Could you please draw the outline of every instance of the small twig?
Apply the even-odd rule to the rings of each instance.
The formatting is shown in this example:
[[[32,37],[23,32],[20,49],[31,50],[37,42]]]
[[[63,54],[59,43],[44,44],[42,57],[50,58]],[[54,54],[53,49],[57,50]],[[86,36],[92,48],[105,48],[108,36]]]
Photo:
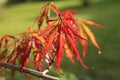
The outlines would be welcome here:
[[[52,61],[49,65],[49,67],[45,69],[42,73],[45,74],[47,74],[52,67],[54,61],[52,59]]]
[[[41,72],[27,68],[23,68],[22,72],[25,73],[33,75],[38,77],[43,78],[50,80],[59,80],[59,78],[55,77],[45,74],[44,74]],[[19,67],[15,65],[10,64],[8,63],[0,62],[0,67],[3,67],[8,68],[13,70],[20,71],[20,67]]]

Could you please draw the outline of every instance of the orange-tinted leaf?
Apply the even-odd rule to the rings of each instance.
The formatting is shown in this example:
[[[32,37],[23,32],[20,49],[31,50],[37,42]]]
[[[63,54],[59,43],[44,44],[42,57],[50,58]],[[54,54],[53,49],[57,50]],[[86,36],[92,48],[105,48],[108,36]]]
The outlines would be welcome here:
[[[35,50],[34,63],[34,67],[38,69],[37,70],[41,71],[39,70],[41,70],[41,65],[40,67],[41,62],[38,60],[40,60],[41,52],[41,46],[38,40],[36,39],[35,39],[34,52]]]
[[[41,35],[39,38],[39,39],[41,42],[41,43],[45,44],[46,41],[45,40]]]
[[[43,37],[38,35],[37,33],[33,33],[32,35],[36,38],[42,43],[44,44],[46,42],[44,38]]]
[[[39,63],[40,57],[40,53],[36,53],[36,54],[34,58],[34,67],[36,67],[40,72],[41,69],[41,65],[40,67],[41,63],[40,61]]]
[[[66,43],[65,42],[64,47],[66,54],[66,56],[70,59],[72,63],[75,63],[73,58],[73,54],[70,48],[69,49],[69,45]]]
[[[88,41],[87,36],[83,30],[82,26],[81,28],[80,26],[80,30],[79,30],[82,38],[84,38],[86,40],[80,39],[81,45],[82,43],[83,50],[82,54],[85,59],[87,49],[88,43],[87,39]]]
[[[97,49],[98,47],[99,52],[100,51],[100,47],[96,41],[95,37],[91,30],[84,24],[82,24],[83,27],[86,32],[90,38],[93,44]]]
[[[49,25],[48,19],[49,21],[50,19],[50,6],[47,6],[46,9],[45,16],[46,20],[46,24]]]
[[[7,35],[4,36],[5,44],[5,46],[6,48],[9,40]]]
[[[56,14],[59,14],[59,10],[57,8],[54,4],[55,3],[50,3],[51,6],[53,10]]]
[[[38,26],[39,26],[38,29],[40,29],[42,24],[43,24],[43,18],[41,17],[39,17]]]
[[[82,20],[81,22],[91,25],[99,27],[103,27],[101,25],[96,23],[92,21],[86,20]]]
[[[50,33],[48,36],[48,39],[45,45],[44,53],[47,53],[51,46],[53,41],[54,41],[54,39],[56,32],[56,28],[54,28]]]
[[[54,27],[55,22],[54,22],[49,25],[42,31],[41,35],[43,35],[48,31]]]
[[[40,13],[40,14],[36,19],[33,25],[33,27],[36,22],[38,23],[38,29],[40,29],[40,28],[43,23],[43,18],[45,15],[46,7],[43,7]]]
[[[48,36],[44,49],[43,54],[42,54],[40,59],[44,58],[44,57],[48,51],[49,51],[52,46],[52,42],[53,43],[56,32],[56,28],[54,28],[50,33]]]

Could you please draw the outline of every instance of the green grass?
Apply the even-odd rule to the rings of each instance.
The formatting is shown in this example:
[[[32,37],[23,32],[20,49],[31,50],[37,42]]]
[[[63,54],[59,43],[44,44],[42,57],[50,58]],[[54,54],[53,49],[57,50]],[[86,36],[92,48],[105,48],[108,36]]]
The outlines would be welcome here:
[[[67,75],[68,73],[74,77],[73,75],[81,77],[81,76],[85,76],[91,79],[92,80],[119,80],[120,78],[119,76],[120,72],[120,49],[119,51],[120,45],[120,29],[119,25],[120,17],[120,9],[119,11],[120,5],[120,1],[118,0],[92,0],[91,6],[87,8],[84,8],[80,6],[80,2],[77,0],[73,0],[75,1],[58,1],[54,2],[60,10],[67,9],[73,9],[77,10],[80,14],[75,16],[78,18],[83,19],[87,19],[92,20],[105,26],[105,28],[97,28],[91,27],[93,32],[95,33],[97,40],[99,43],[102,49],[102,54],[100,55],[97,54],[97,49],[96,49],[90,44],[85,61],[87,65],[96,67],[95,68],[95,69],[91,71],[83,69],[79,63],[77,62],[76,61],[76,65],[71,64],[69,60],[65,58],[61,66],[64,72],[66,73],[65,76],[70,77],[72,77]],[[24,31],[28,28],[27,27],[32,25],[40,10],[43,5],[47,3],[48,2],[36,2],[32,3],[29,3],[19,4],[7,7],[3,6],[0,7],[0,37],[5,34],[16,34],[19,32]],[[62,77],[62,80],[67,80],[66,77]]]

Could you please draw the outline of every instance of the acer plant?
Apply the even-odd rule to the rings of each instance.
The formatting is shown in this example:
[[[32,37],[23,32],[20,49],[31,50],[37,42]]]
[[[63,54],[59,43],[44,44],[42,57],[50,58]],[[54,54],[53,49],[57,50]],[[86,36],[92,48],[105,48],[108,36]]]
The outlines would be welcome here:
[[[52,67],[56,68],[55,71],[56,69],[58,73],[63,74],[60,69],[60,64],[64,55],[68,58],[70,59],[70,60],[73,64],[75,63],[74,58],[75,57],[85,69],[93,69],[92,67],[88,67],[84,62],[84,58],[86,57],[87,48],[89,41],[88,42],[88,37],[89,37],[92,43],[98,50],[100,53],[100,47],[96,41],[94,34],[92,32],[87,25],[97,26],[98,27],[102,27],[102,26],[92,21],[86,20],[79,20],[73,15],[78,13],[74,10],[66,10],[60,11],[53,3],[49,3],[45,5],[44,5],[39,15],[36,19],[34,24],[37,24],[37,29],[35,30],[31,28],[34,26],[27,28],[29,29],[25,32],[22,32],[17,35],[19,36],[5,35],[0,39],[0,66],[1,71],[5,71],[5,68],[9,68],[13,70],[13,74],[15,70],[17,70],[21,72],[24,72],[28,74],[37,75],[30,72],[28,71],[30,70],[28,65],[31,64],[30,60],[33,59],[32,62],[36,71],[38,71],[37,76],[42,77],[44,77],[46,74]],[[77,44],[80,40],[82,47],[82,55],[78,54],[80,53],[78,49],[78,44]],[[51,18],[51,13],[55,12],[56,16],[55,18]],[[44,26],[46,28],[42,29],[40,28]],[[54,77],[50,80],[56,80]],[[38,72],[42,72],[43,73],[39,76],[40,73]],[[46,26],[42,25],[45,24]],[[47,77],[45,77],[45,78],[49,78]]]

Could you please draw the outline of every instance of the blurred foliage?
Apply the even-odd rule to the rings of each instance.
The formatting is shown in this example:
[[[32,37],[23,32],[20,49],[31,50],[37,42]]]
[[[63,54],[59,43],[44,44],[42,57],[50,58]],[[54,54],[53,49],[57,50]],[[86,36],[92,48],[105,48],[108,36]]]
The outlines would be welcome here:
[[[83,7],[87,7],[90,6],[90,0],[81,0],[83,1],[82,4]]]
[[[8,4],[19,3],[29,1],[27,0],[8,0]]]
[[[70,73],[65,73],[65,75],[60,77],[60,80],[79,80],[74,74]]]
[[[31,2],[38,1],[61,1],[59,0],[8,0],[7,3],[8,4],[23,3],[24,2],[30,2],[33,1]],[[85,7],[89,6],[90,5],[90,1],[92,0],[79,0],[81,4],[82,1],[82,6]]]
[[[8,0],[7,3],[7,4],[11,4],[20,3],[26,2],[37,1],[56,1],[54,0]]]

